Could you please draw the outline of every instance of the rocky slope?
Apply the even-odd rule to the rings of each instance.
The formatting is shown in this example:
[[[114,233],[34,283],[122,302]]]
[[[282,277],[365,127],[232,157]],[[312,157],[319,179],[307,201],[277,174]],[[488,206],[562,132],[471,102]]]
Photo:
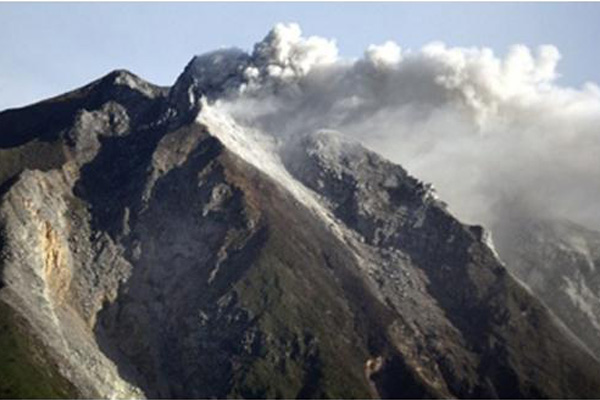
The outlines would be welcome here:
[[[600,363],[559,324],[545,306],[508,273],[489,246],[481,227],[465,226],[448,213],[427,185],[412,178],[400,167],[335,134],[321,131],[298,138],[277,151],[271,139],[240,125],[209,101],[219,92],[221,79],[209,79],[191,63],[171,90],[154,86],[125,71],[117,71],[79,90],[26,108],[0,113],[0,146],[1,302],[28,325],[30,338],[43,346],[42,364],[68,383],[56,383],[83,397],[542,397],[598,397],[600,393]]]
[[[600,358],[600,233],[583,227],[568,221],[546,220],[519,220],[506,220],[503,226],[496,227],[498,232],[505,233],[497,236],[498,249],[512,272],[530,287],[532,291],[542,299],[577,337],[582,340],[598,359]]]

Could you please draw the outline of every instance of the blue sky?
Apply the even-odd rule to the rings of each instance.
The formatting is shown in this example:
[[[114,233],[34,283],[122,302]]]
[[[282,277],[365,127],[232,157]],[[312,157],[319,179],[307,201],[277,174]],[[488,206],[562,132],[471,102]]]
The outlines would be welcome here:
[[[503,55],[511,44],[521,43],[534,47],[543,44],[555,44],[564,56],[558,67],[561,84],[578,86],[587,81],[600,82],[600,52],[597,47],[600,36],[600,4],[586,3],[345,3],[0,3],[0,109],[20,106],[76,88],[117,68],[125,68],[156,84],[170,85],[193,55],[224,46],[234,46],[249,50],[276,22],[298,22],[306,35],[316,35],[336,39],[342,56],[358,58],[369,44],[393,40],[403,47],[416,49],[431,41],[440,40],[452,46],[488,46]]]

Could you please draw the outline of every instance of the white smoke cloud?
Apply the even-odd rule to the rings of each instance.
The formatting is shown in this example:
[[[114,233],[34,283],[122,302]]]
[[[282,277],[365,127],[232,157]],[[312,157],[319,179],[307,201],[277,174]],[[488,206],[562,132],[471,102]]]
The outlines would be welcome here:
[[[288,81],[300,78],[308,74],[313,68],[330,65],[338,61],[338,51],[335,41],[313,36],[305,39],[298,24],[277,24],[269,33],[265,39],[255,45],[253,56],[254,65],[246,69],[246,76],[252,79],[261,77]]]
[[[535,52],[523,45],[514,45],[505,57],[499,57],[491,49],[450,47],[440,42],[430,44],[417,51],[403,50],[393,42],[369,46],[362,58],[354,61],[340,59],[334,40],[315,37],[304,38],[298,25],[279,24],[255,48],[244,67],[244,82],[237,93],[220,103],[241,123],[250,125],[280,139],[324,129],[335,130],[356,139],[395,162],[399,163],[419,178],[433,183],[441,197],[459,217],[468,222],[493,226],[501,218],[524,214],[568,218],[596,229],[600,227],[600,90],[597,85],[590,83],[579,89],[561,86],[557,83],[560,52],[552,45],[541,46]]]
[[[381,45],[370,45],[365,53],[365,58],[374,65],[379,68],[392,68],[398,65],[402,58],[401,49],[394,41],[388,41]]]

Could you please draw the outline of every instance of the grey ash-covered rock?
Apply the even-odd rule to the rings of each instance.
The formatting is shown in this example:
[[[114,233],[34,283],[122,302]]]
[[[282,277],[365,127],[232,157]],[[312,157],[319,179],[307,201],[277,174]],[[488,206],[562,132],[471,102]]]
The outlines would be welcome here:
[[[496,230],[502,234],[497,235],[498,248],[512,273],[526,283],[532,291],[550,307],[574,335],[578,337],[600,360],[600,232],[591,230],[568,221],[518,218],[505,220]]]
[[[544,397],[544,390],[530,386],[533,377],[524,372],[525,364],[535,365],[536,373],[563,368],[563,362],[549,355],[555,351],[553,343],[566,331],[549,334],[547,327],[552,321],[541,322],[546,311],[540,302],[529,295],[507,272],[496,256],[494,249],[488,246],[486,233],[482,227],[462,225],[446,211],[445,204],[437,199],[432,187],[409,176],[404,169],[363,148],[357,143],[347,142],[336,132],[320,132],[300,139],[301,146],[292,145],[285,158],[292,173],[326,199],[334,213],[349,227],[359,233],[367,247],[381,259],[372,274],[387,302],[396,305],[404,319],[410,319],[426,334],[419,357],[423,359],[444,360],[432,368],[431,376],[441,375],[440,380],[460,388],[449,387],[450,393],[468,397],[516,397],[523,396]],[[514,373],[503,376],[497,372],[513,369]],[[417,300],[412,307],[406,305],[412,299]],[[391,271],[389,259],[396,262]]]
[[[1,300],[29,323],[31,336],[42,344],[57,371],[85,397],[161,397],[172,398],[247,397],[354,398],[377,397],[598,397],[600,393],[600,363],[557,322],[548,309],[507,272],[485,240],[483,228],[463,225],[449,214],[428,185],[408,175],[405,170],[334,133],[324,132],[299,138],[279,153],[286,173],[326,211],[317,212],[298,199],[297,192],[242,157],[195,117],[204,110],[198,99],[215,97],[240,72],[219,64],[217,52],[209,60],[192,61],[172,89],[158,88],[125,71],[115,72],[81,89],[26,108],[0,112],[0,148]]]

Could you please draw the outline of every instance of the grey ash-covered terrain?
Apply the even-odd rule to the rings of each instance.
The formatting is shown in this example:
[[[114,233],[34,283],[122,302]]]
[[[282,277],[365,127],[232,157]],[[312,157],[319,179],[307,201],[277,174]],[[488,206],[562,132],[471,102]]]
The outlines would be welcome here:
[[[507,219],[495,230],[501,234],[495,236],[498,249],[510,267],[512,272],[530,287],[533,292],[549,306],[564,323],[588,348],[596,357],[600,359],[600,233],[566,220],[531,219],[522,218],[518,219]]]
[[[428,185],[408,175],[404,169],[333,132],[310,133],[290,141],[275,154],[255,136],[255,132],[242,128],[211,105],[216,90],[193,61],[171,89],[154,86],[126,71],[116,71],[80,89],[31,106],[0,113],[1,360],[1,397],[143,397],[166,398],[250,397],[348,398],[495,397],[600,397],[600,362],[592,355],[594,335],[578,338],[538,298],[512,275],[494,252],[482,227],[463,225],[447,211]],[[591,263],[563,254],[578,267],[576,274],[592,273],[598,264],[597,237],[581,235],[596,245]],[[525,254],[514,254],[516,276],[526,279],[529,258],[537,255],[524,248]],[[535,292],[553,308],[550,281]],[[586,309],[571,317],[584,321]]]

